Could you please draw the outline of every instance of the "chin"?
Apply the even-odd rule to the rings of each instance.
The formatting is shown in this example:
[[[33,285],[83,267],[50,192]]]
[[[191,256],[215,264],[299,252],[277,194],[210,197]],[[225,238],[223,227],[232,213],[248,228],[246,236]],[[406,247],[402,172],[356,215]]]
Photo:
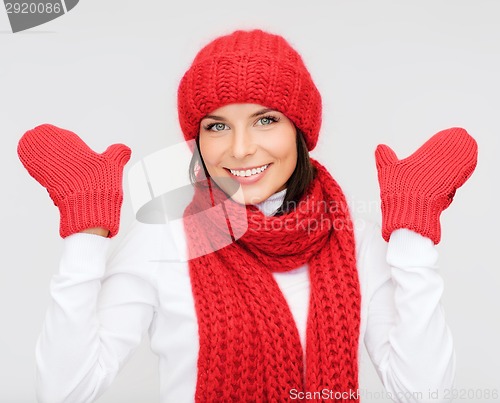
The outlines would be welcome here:
[[[261,186],[267,184],[255,184],[241,185],[231,177],[226,175],[217,177],[212,177],[220,188],[234,201],[240,204],[249,205],[254,205],[266,200],[268,198],[275,193],[284,188],[283,186],[276,190],[267,186]]]
[[[255,190],[252,190],[245,192],[245,189],[240,187],[237,191],[232,193],[230,197],[232,200],[238,203],[248,205],[252,205],[257,204],[265,200],[272,195],[272,192],[255,192]]]
[[[237,192],[237,193],[232,195],[231,198],[234,201],[240,204],[251,205],[257,204],[265,200],[267,197],[246,196],[241,194],[241,192]]]

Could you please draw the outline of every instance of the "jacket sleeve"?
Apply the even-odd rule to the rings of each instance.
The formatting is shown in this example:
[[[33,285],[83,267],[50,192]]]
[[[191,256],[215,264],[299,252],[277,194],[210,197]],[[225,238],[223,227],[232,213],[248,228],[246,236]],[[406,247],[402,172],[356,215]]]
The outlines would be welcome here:
[[[389,396],[396,402],[445,402],[445,391],[453,386],[455,370],[455,355],[451,333],[446,323],[444,312],[440,301],[443,291],[443,281],[437,266],[438,253],[432,241],[409,229],[399,229],[393,232],[388,244],[381,238],[379,229],[371,232],[366,248],[364,257],[369,283],[366,295],[368,301],[367,324],[364,340],[369,355]]]
[[[43,328],[36,345],[36,384],[38,401],[50,403],[66,402],[71,403],[92,402],[106,390],[124,364],[138,346],[151,323],[158,303],[156,289],[153,278],[156,265],[150,258],[159,244],[136,224],[114,254],[107,258],[110,240],[96,235],[78,233],[65,238],[58,273],[52,277],[50,285],[50,304],[47,310]]]

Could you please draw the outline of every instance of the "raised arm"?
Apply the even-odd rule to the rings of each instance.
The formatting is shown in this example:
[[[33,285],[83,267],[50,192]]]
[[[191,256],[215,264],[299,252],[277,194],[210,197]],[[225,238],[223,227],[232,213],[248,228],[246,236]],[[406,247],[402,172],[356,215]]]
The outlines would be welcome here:
[[[388,244],[380,237],[379,228],[371,228],[364,237],[365,248],[360,262],[367,277],[368,287],[364,296],[368,299],[367,325],[364,340],[369,355],[389,396],[396,402],[445,402],[445,390],[452,388],[455,372],[455,355],[451,331],[447,325],[441,299],[445,287],[437,265],[438,253],[432,241],[411,230],[399,229],[393,232]]]
[[[440,213],[450,205],[457,190],[470,176],[475,169],[477,158],[477,144],[465,130],[458,127],[440,131],[409,157],[400,161],[388,146],[382,145],[377,148],[376,157],[382,205],[382,236],[388,243],[384,249],[383,240],[374,236],[365,255],[372,272],[367,274],[370,278],[371,288],[367,294],[370,298],[365,343],[368,351],[387,390],[396,402],[438,402],[447,401],[446,389],[452,388],[455,368],[455,356],[451,333],[446,323],[440,300],[443,292],[443,282],[437,267],[438,254],[435,245],[441,240]]]
[[[122,184],[122,170],[130,156],[130,150],[125,145],[112,145],[102,154],[94,153],[75,133],[50,125],[41,125],[25,133],[19,142],[18,151],[21,161],[31,175],[45,187],[60,212],[60,234],[63,238],[63,252],[58,271],[51,279],[50,288],[51,301],[47,310],[43,328],[36,345],[37,397],[40,402],[92,402],[108,387],[133,350],[138,346],[144,332],[151,322],[156,304],[155,288],[148,275],[148,267],[143,267],[138,259],[130,259],[130,240],[136,238],[129,236],[111,260],[107,261],[110,238],[118,233],[121,206],[123,197]]]

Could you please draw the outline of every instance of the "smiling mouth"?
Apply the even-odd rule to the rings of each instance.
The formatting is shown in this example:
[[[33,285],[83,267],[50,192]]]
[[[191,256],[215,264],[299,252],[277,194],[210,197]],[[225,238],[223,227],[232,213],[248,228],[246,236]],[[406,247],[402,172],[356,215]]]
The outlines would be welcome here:
[[[229,172],[234,176],[241,177],[252,177],[250,176],[256,175],[266,170],[271,164],[266,164],[259,167],[243,170],[235,170],[227,168],[225,169]]]

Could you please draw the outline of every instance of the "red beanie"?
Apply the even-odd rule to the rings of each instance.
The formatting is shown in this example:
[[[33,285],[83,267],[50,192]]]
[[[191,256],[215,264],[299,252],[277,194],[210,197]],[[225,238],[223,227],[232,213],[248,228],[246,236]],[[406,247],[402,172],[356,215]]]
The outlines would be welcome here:
[[[300,56],[283,37],[256,29],[249,31],[238,30],[228,35],[217,38],[200,50],[189,69],[182,78],[178,90],[178,111],[180,124],[186,141],[197,138],[200,120],[209,113],[218,108],[231,103],[256,103],[279,111],[287,116],[303,133],[309,152],[316,146],[322,118],[322,109],[321,96]]]

